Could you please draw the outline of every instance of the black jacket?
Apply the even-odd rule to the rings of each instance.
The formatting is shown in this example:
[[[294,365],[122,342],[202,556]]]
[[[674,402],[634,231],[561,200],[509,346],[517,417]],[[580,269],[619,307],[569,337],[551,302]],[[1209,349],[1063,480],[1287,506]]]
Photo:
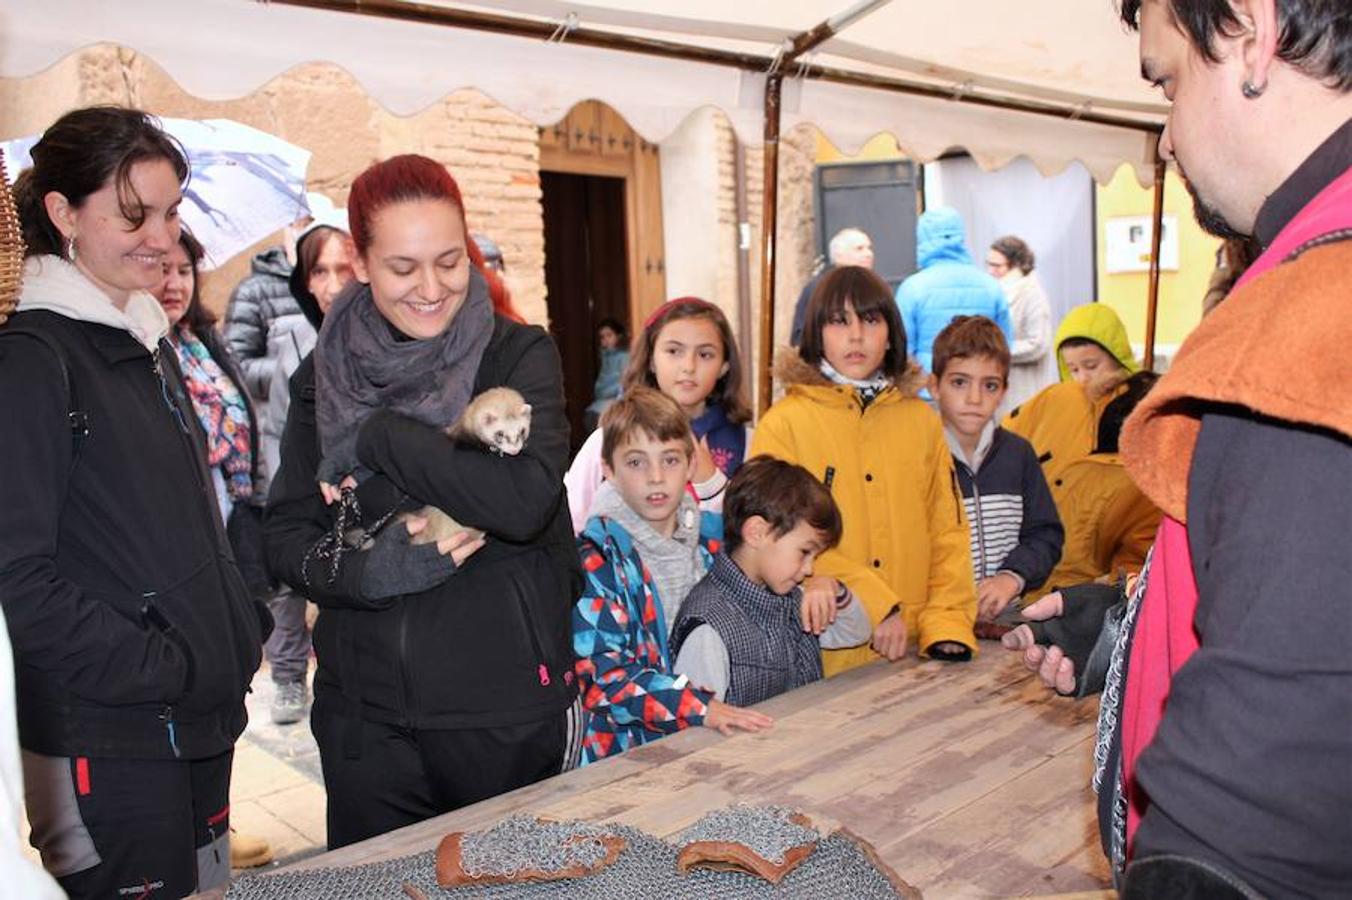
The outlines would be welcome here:
[[[20,742],[28,750],[51,755],[145,758],[201,758],[229,750],[245,725],[244,694],[261,658],[261,621],[229,553],[202,451],[203,440],[172,351],[163,340],[155,357],[127,332],[42,311],[20,312],[0,332],[0,420],[6,423],[0,454],[0,594],[15,652]],[[65,349],[77,403],[72,404],[63,387],[61,365],[52,350],[33,338],[3,335],[11,326],[43,331]],[[73,405],[86,414],[89,434],[75,441],[67,419]]]
[[[420,594],[370,600],[359,590],[365,559],[360,551],[346,554],[332,583],[325,562],[312,560],[306,583],[305,557],[333,525],[333,510],[321,500],[316,479],[320,453],[316,428],[313,355],[305,359],[291,379],[292,401],[282,445],[282,465],[273,482],[266,522],[268,557],[275,574],[322,607],[313,637],[319,664],[316,680],[316,698],[358,713],[366,719],[427,729],[486,728],[535,721],[563,712],[575,696],[569,610],[581,591],[581,574],[568,517],[562,477],[567,462],[568,436],[558,352],[544,330],[498,319],[477,375],[473,393],[504,384],[518,390],[532,406],[532,432],[521,455],[502,459],[478,448],[456,446],[439,430],[387,410],[374,413],[360,429],[357,451],[360,462],[375,473],[356,491],[366,522],[373,521],[408,495],[408,509],[434,504],[462,523],[486,530],[489,541],[442,585]]]
[[[1060,559],[1064,542],[1064,529],[1034,449],[1025,439],[1002,428],[995,428],[990,447],[974,476],[964,459],[954,456],[955,467],[966,509],[975,576],[979,580],[1001,570],[1014,571],[1025,580],[1025,590],[1035,590],[1044,584]]]

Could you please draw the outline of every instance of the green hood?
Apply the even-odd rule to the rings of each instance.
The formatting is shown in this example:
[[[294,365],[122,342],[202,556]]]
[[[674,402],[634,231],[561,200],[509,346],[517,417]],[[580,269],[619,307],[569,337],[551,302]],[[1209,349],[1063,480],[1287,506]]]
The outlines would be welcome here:
[[[1125,327],[1115,311],[1105,304],[1094,302],[1076,307],[1069,311],[1060,324],[1055,337],[1054,345],[1057,349],[1057,362],[1061,382],[1068,381],[1070,377],[1067,367],[1060,358],[1059,349],[1062,343],[1071,338],[1083,338],[1093,341],[1101,346],[1127,369],[1129,374],[1136,374],[1141,368],[1134,356]]]

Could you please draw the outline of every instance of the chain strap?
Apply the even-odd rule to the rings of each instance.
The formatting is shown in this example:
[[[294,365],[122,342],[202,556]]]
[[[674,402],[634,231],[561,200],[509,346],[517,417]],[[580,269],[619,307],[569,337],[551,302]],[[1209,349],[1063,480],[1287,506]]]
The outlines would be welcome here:
[[[362,527],[363,514],[354,490],[349,487],[341,491],[334,523],[331,529],[310,548],[302,561],[301,574],[307,588],[312,587],[310,570],[313,559],[318,559],[328,564],[327,584],[332,585],[336,580],[343,557],[350,552],[366,549],[374,540],[375,535],[396,515],[403,504],[404,497],[367,528]]]

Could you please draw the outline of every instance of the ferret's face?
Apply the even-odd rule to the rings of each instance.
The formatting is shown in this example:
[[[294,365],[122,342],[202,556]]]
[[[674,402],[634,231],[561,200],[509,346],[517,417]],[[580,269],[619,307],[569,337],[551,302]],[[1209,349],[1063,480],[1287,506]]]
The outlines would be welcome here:
[[[493,411],[486,411],[479,414],[476,429],[477,434],[483,442],[503,455],[513,456],[519,454],[523,448],[529,433],[530,419],[530,408],[527,404],[521,411],[506,415]]]
[[[371,219],[371,242],[364,255],[355,257],[357,277],[370,285],[377,309],[398,331],[414,339],[429,339],[445,332],[467,295],[471,275],[462,213],[448,200],[417,199],[393,203],[379,210]]]

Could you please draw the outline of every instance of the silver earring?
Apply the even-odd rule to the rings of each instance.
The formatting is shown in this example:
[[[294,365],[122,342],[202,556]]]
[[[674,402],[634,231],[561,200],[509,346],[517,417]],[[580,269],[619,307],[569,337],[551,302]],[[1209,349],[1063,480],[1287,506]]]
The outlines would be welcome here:
[[[1255,85],[1251,80],[1245,80],[1240,87],[1243,95],[1246,99],[1253,100],[1262,96],[1267,87],[1266,83],[1262,85]]]
[[[76,262],[77,254],[76,238],[72,236],[68,239],[67,253],[68,261],[72,264]]]

